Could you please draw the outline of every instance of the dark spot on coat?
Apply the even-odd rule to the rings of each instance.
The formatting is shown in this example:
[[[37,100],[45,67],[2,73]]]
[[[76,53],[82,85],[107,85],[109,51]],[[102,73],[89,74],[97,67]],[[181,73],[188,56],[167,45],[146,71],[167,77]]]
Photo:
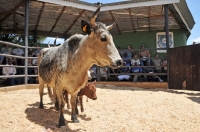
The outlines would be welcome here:
[[[69,50],[68,53],[72,55],[74,55],[74,53],[77,49],[79,46],[79,44],[81,40],[81,38],[76,36],[73,36],[73,38],[72,36],[68,42],[69,49],[67,50]]]
[[[39,73],[43,80],[48,83],[49,82],[50,82],[53,75],[55,74],[56,70],[57,64],[55,59],[50,60],[50,56],[46,54],[45,59],[44,57],[39,66]]]

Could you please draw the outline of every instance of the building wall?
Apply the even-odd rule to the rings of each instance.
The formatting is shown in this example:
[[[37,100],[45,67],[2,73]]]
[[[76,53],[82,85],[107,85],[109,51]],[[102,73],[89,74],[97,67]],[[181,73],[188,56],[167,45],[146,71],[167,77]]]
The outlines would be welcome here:
[[[122,49],[126,48],[129,45],[131,45],[133,49],[139,49],[142,44],[144,44],[146,48],[156,48],[156,33],[161,31],[154,31],[148,32],[149,31],[145,32],[138,32],[134,33],[132,32],[128,33],[124,33],[120,35],[118,34],[114,34],[113,36],[114,42],[116,45],[116,47],[120,47]],[[170,30],[170,32],[173,32],[174,38],[174,47],[185,46],[187,41],[186,34],[180,30]],[[151,50],[150,52],[153,56],[156,52],[155,50]]]
[[[113,37],[116,47],[120,47],[122,49],[126,48],[129,45],[131,45],[133,49],[139,49],[142,44],[143,44],[148,48],[156,48],[156,33],[161,31],[154,31],[148,32],[149,31],[145,32],[138,32],[134,33],[132,32],[128,33],[124,33],[120,35],[118,34],[114,34]],[[186,34],[180,30],[170,30],[170,32],[173,32],[174,38],[174,47],[185,46],[187,41]],[[152,50],[150,51],[151,55],[153,55],[157,52],[154,50]],[[46,44],[40,44],[41,47],[48,47],[48,45]],[[3,47],[3,44],[0,44],[0,48]],[[24,42],[23,44],[21,43],[20,45],[24,45]],[[36,44],[35,45],[36,47]]]

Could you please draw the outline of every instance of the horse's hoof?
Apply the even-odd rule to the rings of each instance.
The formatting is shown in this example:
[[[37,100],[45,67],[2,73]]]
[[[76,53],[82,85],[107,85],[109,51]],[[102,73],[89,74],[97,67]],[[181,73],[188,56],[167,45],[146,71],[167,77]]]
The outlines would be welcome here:
[[[72,119],[73,123],[79,123],[79,120],[78,119],[74,119],[73,121]]]
[[[61,110],[59,108],[55,108],[56,112],[57,111]]]
[[[59,129],[61,126],[65,126],[66,125],[65,122],[64,123],[60,123],[57,125],[56,125]]]
[[[42,103],[40,103],[39,108],[42,109],[44,108]]]

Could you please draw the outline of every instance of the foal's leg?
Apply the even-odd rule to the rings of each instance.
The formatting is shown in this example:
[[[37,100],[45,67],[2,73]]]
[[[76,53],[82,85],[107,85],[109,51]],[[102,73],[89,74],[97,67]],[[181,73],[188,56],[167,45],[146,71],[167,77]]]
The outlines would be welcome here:
[[[79,114],[78,107],[77,106],[79,101],[78,100],[78,95],[76,99],[76,104],[75,108],[76,114]]]
[[[83,96],[79,96],[80,103],[81,107],[81,112],[84,112],[83,101]]]

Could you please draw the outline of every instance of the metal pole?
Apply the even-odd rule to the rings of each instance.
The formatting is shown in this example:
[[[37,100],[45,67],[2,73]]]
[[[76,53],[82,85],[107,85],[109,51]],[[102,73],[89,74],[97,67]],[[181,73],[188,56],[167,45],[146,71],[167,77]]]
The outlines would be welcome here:
[[[170,62],[169,57],[170,59],[169,52],[169,32],[168,17],[168,11],[169,5],[165,5],[164,7],[165,21],[165,25],[166,39],[166,43],[167,57],[167,74],[168,88],[169,86],[169,81],[170,83],[169,74],[170,73],[169,70],[170,72],[169,65]]]
[[[27,70],[28,62],[28,58],[27,60],[28,54],[28,30],[29,16],[29,0],[26,0],[25,5],[25,74],[24,83],[27,84],[28,79],[27,74],[28,76],[28,68]]]
[[[34,31],[34,43],[37,43],[37,31]]]

